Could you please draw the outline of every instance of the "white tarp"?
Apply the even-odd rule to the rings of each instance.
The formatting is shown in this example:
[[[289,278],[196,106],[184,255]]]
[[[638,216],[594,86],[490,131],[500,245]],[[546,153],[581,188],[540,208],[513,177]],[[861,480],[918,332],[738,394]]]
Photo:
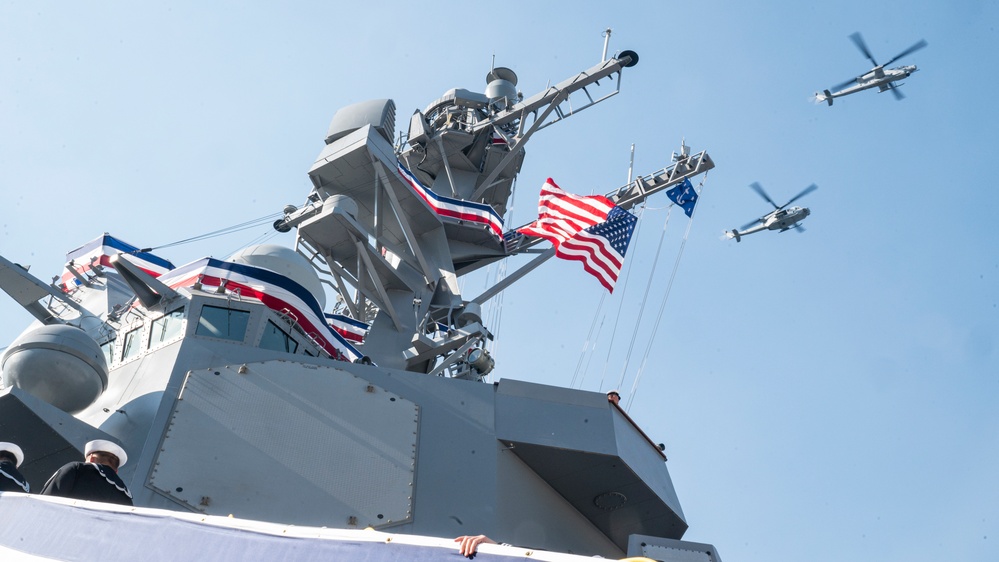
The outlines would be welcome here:
[[[132,508],[116,505],[15,493],[0,493],[0,508],[4,521],[0,528],[0,561],[32,560],[101,560],[144,561],[229,560],[269,562],[331,560],[375,562],[400,561],[463,560],[452,538],[434,538],[365,530],[346,530],[294,526],[149,508]],[[498,562],[518,560],[579,561],[592,558],[494,545],[482,545],[475,560],[485,562]]]

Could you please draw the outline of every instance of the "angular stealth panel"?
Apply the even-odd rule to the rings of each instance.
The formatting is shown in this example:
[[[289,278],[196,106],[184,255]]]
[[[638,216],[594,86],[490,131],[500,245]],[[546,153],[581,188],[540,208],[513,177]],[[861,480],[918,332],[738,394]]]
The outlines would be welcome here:
[[[81,421],[19,388],[12,387],[0,390],[0,436],[5,440],[20,444],[26,459],[19,469],[31,485],[31,491],[37,493],[52,474],[66,463],[83,460],[83,449],[86,442],[96,439],[118,440],[114,437]],[[128,480],[132,466],[128,465],[122,469],[122,477]]]
[[[665,464],[665,457],[623,412],[608,403],[605,395],[505,379],[497,386],[496,405],[496,434],[518,457],[622,550],[627,548],[629,535],[636,532],[675,539],[680,539],[688,528]]]
[[[413,479],[418,425],[418,406],[344,371],[327,367],[302,369],[300,364],[273,361],[190,372],[178,398],[148,485],[191,509],[206,513],[320,526],[384,526],[408,521],[412,514]]]

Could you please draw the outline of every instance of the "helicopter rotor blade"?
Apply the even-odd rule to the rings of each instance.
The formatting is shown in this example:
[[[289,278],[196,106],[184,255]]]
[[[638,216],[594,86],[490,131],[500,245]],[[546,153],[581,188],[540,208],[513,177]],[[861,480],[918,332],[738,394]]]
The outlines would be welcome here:
[[[833,91],[838,91],[843,89],[849,86],[854,84],[859,83],[860,79],[858,78],[854,78],[834,86],[830,89]]]
[[[799,223],[794,224],[791,228],[795,230],[799,233],[803,233],[807,230]]]
[[[790,199],[787,203],[780,207],[781,209],[789,205],[800,198],[809,193],[810,193],[819,187],[813,183],[798,194]]]
[[[896,100],[900,101],[904,99],[905,97],[897,86],[891,84],[890,89]]]
[[[737,230],[741,231],[744,231],[757,224],[762,223],[764,219],[760,218],[750,222],[742,226]]]
[[[875,67],[879,66],[871,54],[866,45],[860,33],[856,32],[849,36],[852,41],[854,42],[857,47],[872,63]]]
[[[885,62],[883,66],[886,66],[901,58],[927,46],[928,43],[922,38],[920,41],[910,47],[886,62]]]
[[[749,186],[776,209],[780,208],[769,196],[763,189],[761,185],[757,182],[754,182]]]

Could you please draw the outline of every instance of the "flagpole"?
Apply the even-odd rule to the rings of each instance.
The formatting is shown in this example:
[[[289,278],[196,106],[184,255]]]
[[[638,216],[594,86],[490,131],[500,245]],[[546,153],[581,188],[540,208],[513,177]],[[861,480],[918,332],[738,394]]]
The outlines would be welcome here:
[[[630,185],[632,181],[633,177],[633,169],[635,150],[635,145],[633,142],[631,145],[629,168],[628,169],[628,179],[626,185]]]

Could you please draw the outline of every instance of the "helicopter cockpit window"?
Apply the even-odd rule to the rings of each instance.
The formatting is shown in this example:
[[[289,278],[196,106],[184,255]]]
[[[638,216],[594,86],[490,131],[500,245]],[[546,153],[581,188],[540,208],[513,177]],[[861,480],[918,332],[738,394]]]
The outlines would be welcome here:
[[[244,341],[250,315],[248,311],[206,305],[202,307],[196,330],[196,335],[212,337],[236,341]]]
[[[299,344],[285,332],[272,322],[268,320],[268,323],[261,338],[260,345],[261,348],[292,353],[296,352]]]
[[[150,347],[153,347],[164,342],[172,339],[180,334],[183,325],[184,313],[184,309],[182,308],[169,313],[162,317],[153,321],[151,325],[150,343]]]
[[[142,348],[142,343],[141,334],[142,328],[140,327],[126,333],[124,337],[122,360],[125,360],[138,354]]]

